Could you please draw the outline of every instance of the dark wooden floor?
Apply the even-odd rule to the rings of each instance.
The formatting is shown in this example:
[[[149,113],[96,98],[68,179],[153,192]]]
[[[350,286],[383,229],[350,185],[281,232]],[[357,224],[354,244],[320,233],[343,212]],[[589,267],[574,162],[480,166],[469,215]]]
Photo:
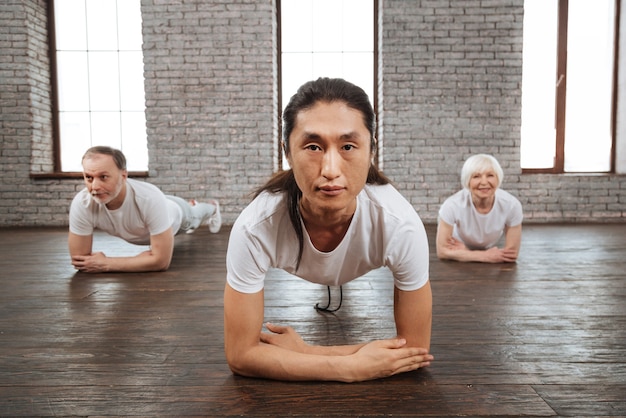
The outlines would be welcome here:
[[[626,416],[626,225],[525,225],[521,255],[517,265],[462,264],[435,260],[433,247],[435,228],[429,225],[434,312],[432,351],[436,359],[430,368],[382,380],[353,384],[308,382],[288,383],[232,376],[224,360],[222,327],[222,295],[228,227],[215,236],[204,230],[178,237],[173,264],[167,273],[77,275],[68,262],[65,229],[0,229],[0,416],[280,416],[289,415],[312,416]],[[347,343],[393,336],[392,285],[387,270],[379,270],[344,286],[344,306],[335,314],[317,314],[312,305],[326,300],[326,289],[274,271],[267,283],[266,320],[294,326],[308,341],[321,344]],[[138,249],[102,234],[96,236],[97,247],[109,253],[123,254]]]

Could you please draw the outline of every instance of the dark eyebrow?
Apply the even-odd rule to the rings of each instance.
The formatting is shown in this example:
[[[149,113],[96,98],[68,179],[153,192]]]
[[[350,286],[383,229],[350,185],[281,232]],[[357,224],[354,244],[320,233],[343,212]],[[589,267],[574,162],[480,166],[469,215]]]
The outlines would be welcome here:
[[[306,140],[320,140],[321,138],[319,134],[311,132],[303,132],[305,133],[301,136]]]
[[[354,140],[354,139],[359,137],[358,133],[356,131],[353,131],[342,134],[339,138],[344,141]],[[320,138],[322,137],[318,134],[313,132],[305,132],[302,137],[306,140],[312,140],[314,141],[322,139]]]
[[[359,137],[358,133],[354,131],[346,133],[342,135],[341,135],[340,139],[345,140],[354,140],[354,139]]]

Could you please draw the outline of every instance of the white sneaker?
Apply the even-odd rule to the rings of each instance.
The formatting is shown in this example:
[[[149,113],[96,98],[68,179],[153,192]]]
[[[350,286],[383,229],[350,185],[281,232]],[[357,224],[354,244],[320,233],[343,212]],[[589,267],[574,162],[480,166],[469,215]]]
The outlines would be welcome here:
[[[215,212],[211,216],[208,221],[208,223],[209,229],[211,233],[218,233],[221,227],[222,221],[220,210],[219,202],[215,200],[212,202],[215,206]]]

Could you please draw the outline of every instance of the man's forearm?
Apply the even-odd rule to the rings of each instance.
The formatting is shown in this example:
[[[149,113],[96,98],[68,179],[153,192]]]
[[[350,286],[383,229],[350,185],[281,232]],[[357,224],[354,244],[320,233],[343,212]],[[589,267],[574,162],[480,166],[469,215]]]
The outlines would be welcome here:
[[[320,355],[325,356],[343,356],[350,355],[355,353],[366,344],[362,343],[360,344],[351,345],[335,346],[324,346],[310,345],[307,350],[308,350],[308,354]]]
[[[157,258],[148,250],[135,256],[129,257],[107,257],[103,252],[98,252],[86,255],[72,255],[72,264],[79,271],[87,273],[122,272],[140,272],[161,271],[166,270],[169,265],[169,259],[164,261]]]
[[[324,354],[300,353],[269,344],[259,343],[259,345],[250,349],[238,359],[229,361],[229,365],[234,373],[250,377],[256,377],[287,381],[338,381],[349,382],[355,379],[350,376],[347,355],[332,355],[328,353]]]
[[[149,250],[135,256],[127,257],[106,257],[107,263],[108,271],[113,272],[140,272],[165,271],[169,266],[170,260],[157,257]]]
[[[237,354],[227,353],[228,363],[234,373],[252,377],[259,377],[289,381],[329,381],[352,382],[362,381],[386,377],[428,366],[433,359],[427,349],[418,347],[409,347],[405,338],[394,338],[385,340],[376,340],[364,345],[354,353],[349,355],[325,355],[302,353],[266,343],[259,343],[253,347],[245,348]]]

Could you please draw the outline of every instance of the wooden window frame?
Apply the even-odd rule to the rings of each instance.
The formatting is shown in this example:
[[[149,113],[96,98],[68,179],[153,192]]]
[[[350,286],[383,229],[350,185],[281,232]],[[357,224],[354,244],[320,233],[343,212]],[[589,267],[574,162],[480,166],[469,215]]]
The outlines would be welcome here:
[[[523,167],[522,174],[544,173],[555,174],[576,174],[572,172],[565,172],[564,168],[565,156],[565,128],[567,73],[568,10],[569,0],[559,0],[558,9],[557,66],[555,84],[555,120],[556,136],[555,140],[556,146],[554,164],[552,168],[529,169]],[[614,22],[615,26],[613,44],[614,49],[613,76],[613,85],[611,109],[611,135],[612,143],[610,155],[610,170],[602,174],[615,173],[617,118],[617,88],[619,61],[618,59],[619,47],[620,1],[616,0]]]
[[[83,173],[76,171],[62,171],[61,166],[61,149],[58,92],[58,80],[56,54],[56,45],[55,8],[54,0],[47,1],[47,20],[48,42],[48,50],[50,70],[50,84],[51,90],[50,94],[51,100],[52,126],[52,140],[53,168],[52,172],[40,173],[31,173],[30,177],[36,179],[83,179]],[[148,177],[149,171],[128,171],[129,177]]]

